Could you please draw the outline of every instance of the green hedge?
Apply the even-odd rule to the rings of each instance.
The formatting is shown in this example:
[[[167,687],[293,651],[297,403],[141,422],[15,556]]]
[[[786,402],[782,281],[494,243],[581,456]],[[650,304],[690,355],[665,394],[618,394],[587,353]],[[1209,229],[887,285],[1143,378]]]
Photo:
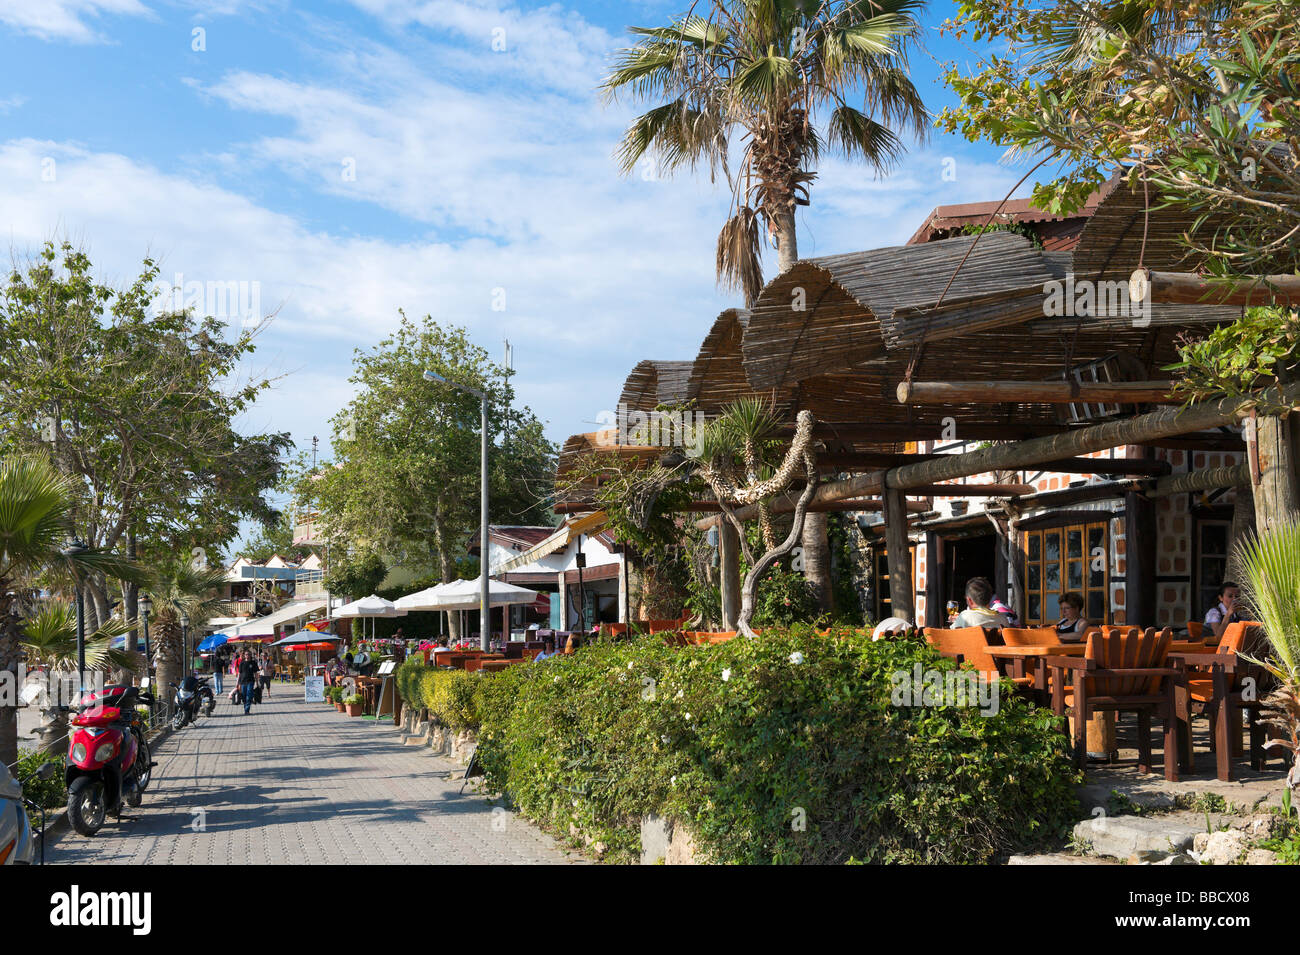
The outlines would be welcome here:
[[[437,669],[425,665],[419,657],[406,660],[396,671],[396,681],[401,698],[410,706],[427,709],[431,717],[443,725],[456,729],[478,729],[478,701],[485,679],[481,673],[450,669]]]
[[[819,637],[807,627],[711,646],[669,649],[657,637],[585,648],[577,654],[505,670],[479,682],[480,756],[491,788],[508,794],[522,812],[565,837],[573,826],[606,844],[611,859],[630,859],[639,852],[639,820],[650,812],[686,821],[700,850],[712,861],[741,863],[982,862],[1059,839],[1078,817],[1067,741],[1049,711],[1034,709],[1003,683],[997,713],[987,717],[971,706],[894,706],[892,676],[921,664],[923,671],[956,669],[921,640],[872,642],[862,633]]]

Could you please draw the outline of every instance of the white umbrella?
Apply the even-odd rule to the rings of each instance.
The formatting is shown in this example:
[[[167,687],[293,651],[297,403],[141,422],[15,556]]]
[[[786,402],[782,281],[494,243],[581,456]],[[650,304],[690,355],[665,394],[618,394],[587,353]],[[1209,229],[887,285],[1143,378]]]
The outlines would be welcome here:
[[[457,580],[444,585],[437,597],[439,605],[437,609],[459,609],[472,610],[480,607],[482,578],[471,580]],[[539,592],[500,581],[489,579],[489,606],[501,606],[532,603],[538,597]]]
[[[441,610],[446,609],[441,602],[441,592],[450,584],[442,583],[399,598],[395,602],[394,606],[407,612]]]
[[[368,597],[346,604],[335,611],[335,617],[384,618],[403,616],[407,614],[408,610],[398,607],[395,603],[373,594]]]

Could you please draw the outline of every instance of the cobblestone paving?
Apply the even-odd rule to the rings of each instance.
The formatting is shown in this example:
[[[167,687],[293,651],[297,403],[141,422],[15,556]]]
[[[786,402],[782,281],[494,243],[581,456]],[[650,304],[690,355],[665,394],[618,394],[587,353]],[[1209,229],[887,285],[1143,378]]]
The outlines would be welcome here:
[[[460,795],[459,766],[419,748],[401,746],[399,731],[388,722],[348,718],[322,703],[304,703],[301,686],[275,684],[271,698],[244,716],[241,708],[221,699],[213,715],[168,737],[155,753],[155,777],[139,809],[125,811],[120,827],[112,818],[96,837],[86,838],[68,830],[51,843],[47,862],[79,864],[553,864],[573,861],[554,840],[518,815],[495,806],[469,787]]]

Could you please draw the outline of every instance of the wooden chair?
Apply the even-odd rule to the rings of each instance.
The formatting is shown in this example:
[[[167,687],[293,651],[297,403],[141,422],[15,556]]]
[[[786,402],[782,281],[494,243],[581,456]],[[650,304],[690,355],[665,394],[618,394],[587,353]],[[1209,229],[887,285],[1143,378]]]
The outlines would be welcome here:
[[[691,644],[685,632],[669,630],[671,631],[659,631],[658,635],[664,640],[665,644],[672,646],[686,646]]]
[[[1063,717],[1069,712],[1074,718],[1074,746],[1076,767],[1083,768],[1086,761],[1086,721],[1100,712],[1136,712],[1138,721],[1139,772],[1151,773],[1151,717],[1153,713],[1164,721],[1164,775],[1168,781],[1178,781],[1178,709],[1176,691],[1183,671],[1167,662],[1172,633],[1167,627],[1158,634],[1151,628],[1144,633],[1130,627],[1126,631],[1111,627],[1105,633],[1089,631],[1084,657],[1049,656],[1046,662],[1053,673],[1052,695],[1054,712]]]
[[[1203,635],[1204,625],[1202,622],[1189,620],[1186,625],[1186,629],[1190,640],[1203,640]]]
[[[950,629],[926,628],[924,637],[944,655],[960,662],[970,663],[978,670],[988,673],[998,674],[999,670],[996,661],[988,652],[990,644],[989,635],[981,626]]]
[[[1254,622],[1242,621],[1226,626],[1213,654],[1184,654],[1178,661],[1187,668],[1184,683],[1186,696],[1181,698],[1189,728],[1193,717],[1206,716],[1212,728],[1210,739],[1216,758],[1216,775],[1222,782],[1234,779],[1231,759],[1243,755],[1241,712],[1247,713],[1250,743],[1250,762],[1252,769],[1259,770],[1265,761],[1265,727],[1258,719],[1270,677],[1264,669],[1239,657],[1242,651],[1259,657],[1264,641],[1262,628]]]
[[[1013,628],[1005,627],[1000,630],[1005,646],[1053,646],[1058,645],[1062,642],[1058,633],[1054,627],[1024,628]]]

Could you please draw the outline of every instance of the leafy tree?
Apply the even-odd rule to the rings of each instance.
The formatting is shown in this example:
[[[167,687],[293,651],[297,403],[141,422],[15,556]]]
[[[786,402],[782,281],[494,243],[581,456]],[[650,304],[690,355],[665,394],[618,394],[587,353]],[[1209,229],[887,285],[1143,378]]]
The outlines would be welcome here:
[[[293,516],[289,511],[280,511],[271,523],[260,525],[258,536],[239,548],[238,553],[230,556],[236,557],[242,556],[255,563],[263,563],[278,554],[287,561],[300,562],[311,556],[312,551],[310,547],[294,543],[295,528]]]
[[[704,15],[689,13],[663,27],[630,29],[641,40],[621,54],[602,88],[610,100],[622,94],[657,103],[629,126],[616,155],[621,169],[631,173],[644,158],[653,157],[665,171],[706,163],[712,172],[725,171],[733,191],[733,210],[717,241],[717,270],[720,280],[743,291],[750,304],[762,288],[760,222],[777,247],[781,273],[797,261],[795,207],[808,204],[815,163],[827,148],[886,171],[905,150],[897,130],[908,129],[918,138],[924,135],[929,120],[920,96],[907,73],[908,48],[921,34],[916,15],[925,5],[917,0],[711,0]],[[730,174],[728,156],[738,132],[744,143],[736,176]]]
[[[174,552],[214,554],[236,535],[241,518],[270,522],[276,516],[265,495],[277,477],[280,456],[290,444],[287,434],[241,436],[231,424],[271,382],[256,377],[228,388],[225,382],[238,379],[238,363],[254,349],[252,332],[241,331],[228,342],[225,322],[195,316],[188,311],[157,311],[153,308],[159,268],[146,258],[140,275],[124,290],[95,281],[89,257],[65,242],[46,244],[31,260],[14,266],[0,301],[0,403],[0,450],[44,453],[72,483],[71,515],[76,534],[95,550],[122,550],[151,562]],[[85,582],[91,626],[108,621],[114,601],[112,581],[95,572]],[[127,617],[134,615],[134,589],[125,588]]]
[[[542,426],[528,408],[515,408],[507,373],[469,340],[464,328],[438,325],[429,315],[417,323],[403,314],[397,332],[367,352],[357,351],[351,380],[360,387],[360,394],[334,419],[335,460],[312,469],[299,467],[295,490],[300,505],[318,507],[327,538],[346,553],[379,552],[387,562],[436,571],[443,580],[457,579],[458,561],[479,518],[480,400],[450,386],[423,379],[425,369],[488,395],[490,509],[493,523],[552,524],[548,503],[553,481],[555,447],[542,435]]]
[[[344,595],[354,600],[363,598],[374,593],[388,574],[388,569],[381,556],[377,553],[371,551],[335,562],[324,578],[325,587],[331,594]]]
[[[1220,0],[1191,4],[1162,0],[965,0],[946,28],[959,38],[996,40],[994,50],[969,71],[950,65],[946,76],[961,104],[941,112],[939,126],[1063,164],[1056,178],[1034,187],[1035,204],[1051,212],[1071,212],[1117,170],[1148,189],[1153,205],[1171,204],[1197,213],[1189,244],[1206,258],[1206,269],[1215,274],[1294,271],[1300,266],[1300,159],[1296,146],[1300,130],[1300,4],[1292,0]]]

